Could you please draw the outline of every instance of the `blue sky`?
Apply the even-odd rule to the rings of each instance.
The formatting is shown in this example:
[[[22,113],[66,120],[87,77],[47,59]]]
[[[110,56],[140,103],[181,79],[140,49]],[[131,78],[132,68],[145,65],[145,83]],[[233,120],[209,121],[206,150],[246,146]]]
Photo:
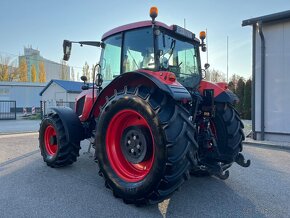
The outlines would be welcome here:
[[[289,1],[283,0],[218,0],[205,0],[201,1],[185,0],[129,0],[115,1],[109,0],[105,1],[91,0],[76,1],[64,0],[51,0],[47,1],[35,0],[0,0],[0,55],[10,55],[14,57],[23,53],[24,46],[31,46],[40,50],[42,56],[53,61],[60,62],[62,55],[62,39],[77,40],[100,40],[103,33],[118,26],[129,23],[149,19],[149,10],[151,6],[157,6],[159,10],[158,20],[169,25],[174,24],[182,26],[186,19],[186,28],[197,34],[202,30],[208,29],[209,61],[211,67],[226,73],[226,47],[227,35],[229,39],[229,76],[235,73],[248,78],[251,74],[251,27],[241,27],[242,20],[288,10],[290,6]],[[80,71],[86,60],[91,67],[99,58],[99,50],[93,47],[81,47],[77,46],[73,47],[71,58],[68,64],[74,67],[75,71]],[[202,62],[206,63],[206,56],[202,55]]]

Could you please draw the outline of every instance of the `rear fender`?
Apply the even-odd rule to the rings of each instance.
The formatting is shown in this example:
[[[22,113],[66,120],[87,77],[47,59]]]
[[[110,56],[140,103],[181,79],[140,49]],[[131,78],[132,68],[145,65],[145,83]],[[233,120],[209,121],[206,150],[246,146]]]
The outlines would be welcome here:
[[[99,95],[94,105],[92,112],[92,116],[98,117],[100,113],[102,108],[102,106],[106,103],[107,99],[106,98],[114,95],[115,90],[120,92],[126,86],[136,87],[140,85],[145,85],[148,87],[157,87],[169,95],[174,99],[178,101],[186,102],[191,101],[191,96],[187,89],[177,82],[176,81],[172,82],[168,81],[166,75],[170,72],[163,72],[141,71],[136,72],[130,72],[122,74],[114,79],[111,83],[104,88]]]
[[[203,96],[204,90],[209,89],[214,90],[214,101],[217,102],[222,102],[234,104],[232,103],[239,101],[238,97],[230,90],[228,88],[227,83],[222,82],[218,83],[214,83],[207,81],[201,81],[199,89],[200,94]]]
[[[68,141],[80,141],[84,139],[84,130],[79,118],[75,112],[70,108],[66,107],[61,107],[63,108],[50,108],[50,114],[57,114],[61,120],[65,130],[65,133],[67,137]]]

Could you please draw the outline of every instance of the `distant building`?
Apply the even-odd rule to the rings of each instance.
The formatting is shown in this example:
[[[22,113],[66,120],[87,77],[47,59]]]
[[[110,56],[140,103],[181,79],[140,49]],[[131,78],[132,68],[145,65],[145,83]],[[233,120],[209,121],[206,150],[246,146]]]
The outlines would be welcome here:
[[[24,54],[23,56],[19,56],[19,66],[23,57],[26,61],[27,65],[27,69],[28,81],[31,82],[31,72],[32,66],[33,64],[36,68],[37,73],[36,76],[38,82],[39,74],[39,65],[42,60],[44,63],[45,70],[46,74],[46,81],[49,81],[53,79],[65,79],[63,78],[62,77],[62,73],[63,73],[66,80],[70,80],[70,68],[69,66],[65,66],[59,63],[54,62],[50,60],[44,58],[40,55],[40,51],[37,50],[32,48],[26,48],[25,46],[24,50]]]
[[[23,108],[27,108],[30,111],[32,107],[36,107],[39,108],[40,106],[40,100],[39,92],[45,87],[45,83],[39,83],[19,82],[0,82],[0,101],[16,101],[16,111],[18,112],[22,112]]]
[[[74,109],[75,103],[76,98],[82,90],[81,88],[83,84],[83,82],[79,82],[60,80],[51,80],[42,90],[39,94],[41,97],[43,113],[46,114],[49,110],[50,107],[61,106],[65,106]]]
[[[242,22],[242,26],[252,26],[253,33],[252,38],[252,76],[253,82],[252,93],[252,126],[254,139],[263,140],[290,142],[290,116],[289,112],[290,104],[290,23],[290,10],[282,12],[268,15],[249,19]]]

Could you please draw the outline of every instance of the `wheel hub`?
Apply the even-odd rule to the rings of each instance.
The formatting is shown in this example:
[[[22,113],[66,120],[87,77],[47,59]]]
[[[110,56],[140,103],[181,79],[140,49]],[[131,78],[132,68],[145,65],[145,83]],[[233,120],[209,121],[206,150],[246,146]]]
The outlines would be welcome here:
[[[51,136],[49,140],[49,144],[52,145],[58,144],[57,143],[57,141],[56,136]]]
[[[121,142],[121,149],[124,156],[128,161],[134,164],[137,164],[147,159],[150,155],[152,151],[152,141],[150,136],[150,132],[145,128],[141,126],[132,126],[125,129],[122,135]]]

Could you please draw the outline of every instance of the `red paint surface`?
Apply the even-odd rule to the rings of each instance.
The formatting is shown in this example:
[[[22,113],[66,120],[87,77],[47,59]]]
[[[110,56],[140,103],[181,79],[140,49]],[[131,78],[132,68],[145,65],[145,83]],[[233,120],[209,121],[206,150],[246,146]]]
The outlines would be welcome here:
[[[199,93],[200,91],[201,95],[203,95],[203,91],[206,89],[213,89],[214,91],[214,97],[218,96],[220,94],[226,90],[227,90],[227,86],[225,84],[227,83],[214,83],[207,81],[201,81],[199,89]]]
[[[152,26],[152,21],[140,21],[142,22],[137,22],[121,26],[113,29],[107,32],[102,36],[102,40],[103,40],[108,37],[117,33],[119,33],[128,30],[139,28],[145,27]],[[161,22],[156,21],[155,24],[155,25],[163,27],[170,30],[173,30],[173,26],[169,26]]]
[[[79,96],[77,97],[76,101],[77,101],[84,96],[85,96],[84,108],[83,109],[82,115],[79,116],[80,121],[86,121],[89,117],[90,113],[92,109],[93,103],[92,89],[88,89],[90,90],[85,90],[81,92]],[[94,101],[95,101],[97,96],[96,95],[96,90],[95,88]],[[77,105],[76,106],[77,108]]]
[[[44,137],[44,141],[46,150],[49,155],[55,155],[58,148],[57,144],[51,144],[50,140],[52,136],[53,137],[56,137],[56,132],[53,126],[52,125],[48,125],[45,130]]]
[[[111,120],[107,130],[106,137],[106,149],[108,158],[111,166],[115,173],[121,178],[125,181],[130,182],[137,182],[143,180],[150,171],[152,167],[154,160],[154,140],[152,136],[151,128],[145,119],[137,112],[133,110],[123,110],[117,113]],[[151,135],[153,144],[153,151],[150,157],[146,160],[137,164],[133,164],[127,161],[122,152],[121,147],[121,140],[124,130],[131,126],[142,126],[150,130]]]
[[[150,75],[154,77],[160,81],[161,82],[167,85],[181,86],[181,85],[176,79],[174,80],[170,79],[173,77],[176,78],[175,74],[171,72],[165,71],[158,71],[158,72],[147,70],[138,70],[138,72],[142,72]]]

